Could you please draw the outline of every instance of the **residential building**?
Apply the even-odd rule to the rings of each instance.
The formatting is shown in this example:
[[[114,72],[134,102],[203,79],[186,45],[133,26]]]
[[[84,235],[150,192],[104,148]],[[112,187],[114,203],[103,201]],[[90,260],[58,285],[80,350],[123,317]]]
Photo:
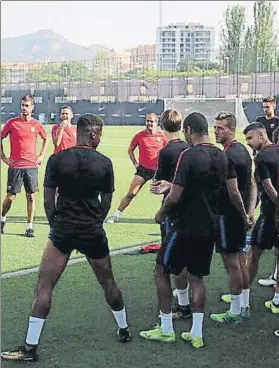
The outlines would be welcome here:
[[[154,69],[156,66],[156,46],[155,44],[151,44],[149,45],[140,45],[131,49],[131,58],[132,68],[139,67],[143,66],[144,67],[148,69]]]
[[[208,27],[200,24],[192,23],[188,24],[180,23],[170,24],[168,26],[158,27],[156,35],[156,60],[157,68],[161,70],[175,70],[181,61],[187,60],[208,61],[214,61],[216,55],[215,48],[215,32],[214,27]]]

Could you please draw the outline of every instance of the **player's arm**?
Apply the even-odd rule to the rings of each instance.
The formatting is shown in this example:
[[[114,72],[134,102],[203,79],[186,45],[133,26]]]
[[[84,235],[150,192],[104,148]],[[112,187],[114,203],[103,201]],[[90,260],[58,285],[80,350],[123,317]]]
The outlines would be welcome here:
[[[56,208],[55,201],[55,197],[57,186],[56,176],[55,171],[55,155],[51,155],[47,163],[46,172],[45,170],[44,187],[44,205],[45,213],[49,223],[50,227],[52,227],[54,218],[55,216]]]
[[[230,199],[231,202],[238,212],[244,221],[248,220],[247,219],[247,215],[243,201],[243,200],[238,188],[238,182],[237,178],[231,178],[226,180],[226,185]]]
[[[10,134],[11,130],[11,123],[8,121],[5,125],[2,131],[1,132],[1,160],[8,165],[12,164],[14,161],[10,158],[6,157],[6,156],[4,152],[3,143],[3,139],[4,139]]]
[[[169,213],[179,202],[182,194],[185,189],[186,184],[190,166],[190,160],[187,153],[191,151],[185,151],[180,154],[178,161],[174,178],[170,191],[165,200],[161,208],[157,213],[155,217],[156,222],[161,223],[164,219]]]
[[[252,161],[251,180],[251,184],[249,200],[248,211],[248,215],[251,221],[254,222],[254,214],[257,203],[258,195],[258,190],[255,178],[255,168],[253,163]]]
[[[279,193],[277,193],[276,205],[275,214],[275,222],[278,233],[279,231]]]
[[[42,124],[39,124],[38,134],[39,134],[43,141],[42,149],[41,150],[38,156],[37,155],[36,165],[40,165],[44,159],[48,144],[49,140],[48,136]]]
[[[277,192],[272,183],[271,178],[271,177],[268,166],[264,160],[258,154],[256,161],[260,179],[264,190],[269,198],[273,203],[275,203],[277,198]]]
[[[247,219],[247,215],[241,194],[240,193],[238,188],[238,184],[236,168],[235,159],[235,153],[233,152],[228,151],[227,153],[228,163],[228,172],[226,180],[226,185],[229,197],[232,204],[236,209],[241,217],[245,222]]]
[[[101,206],[103,215],[103,219],[104,221],[107,216],[111,207],[112,197],[114,190],[115,190],[114,185],[114,174],[113,167],[111,161],[109,161],[109,162],[106,174],[103,181],[103,187],[101,193],[100,191],[101,201]]]
[[[59,126],[58,129],[53,131],[52,137],[53,143],[55,147],[59,146],[61,143],[65,128],[66,128],[68,121],[66,120],[67,121],[62,121]]]
[[[134,154],[135,149],[137,148],[139,144],[138,143],[138,135],[136,135],[132,140],[128,149],[128,154],[134,166],[137,167],[139,164],[136,159],[135,155]]]

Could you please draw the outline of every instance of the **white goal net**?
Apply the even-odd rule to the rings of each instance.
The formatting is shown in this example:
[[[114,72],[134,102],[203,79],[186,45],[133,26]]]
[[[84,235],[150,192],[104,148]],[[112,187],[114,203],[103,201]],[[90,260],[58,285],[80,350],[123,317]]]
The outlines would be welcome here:
[[[243,128],[247,126],[249,123],[244,111],[241,98],[201,98],[168,98],[164,100],[164,110],[173,109],[179,110],[183,117],[183,119],[190,114],[194,112],[198,112],[204,115],[208,122],[209,126],[212,126],[214,122],[214,118],[219,112],[224,111],[232,113],[236,116],[237,122],[237,127]]]

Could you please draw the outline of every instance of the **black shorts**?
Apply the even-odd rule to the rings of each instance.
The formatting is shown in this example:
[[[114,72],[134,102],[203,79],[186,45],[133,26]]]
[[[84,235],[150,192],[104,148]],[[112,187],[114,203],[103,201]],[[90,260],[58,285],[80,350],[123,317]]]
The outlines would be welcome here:
[[[76,250],[79,252],[92,259],[100,259],[104,258],[110,254],[108,244],[108,242],[105,231],[103,229],[99,229],[96,231],[91,232],[77,233],[76,235],[63,233],[52,229],[49,233],[48,238],[53,242],[53,246],[58,249],[61,253],[66,254],[71,254],[72,250]]]
[[[266,216],[261,213],[255,224],[252,230],[251,237],[251,246],[255,246],[263,250],[269,250],[273,247],[279,247],[279,235],[276,228],[275,223],[275,216]]]
[[[165,238],[165,236],[171,231],[173,224],[169,217],[166,217],[162,223],[160,224],[160,228],[162,243],[162,245]]]
[[[218,229],[216,243],[216,251],[222,253],[226,253],[230,254],[237,253],[241,251],[245,248],[246,238],[246,232],[243,220],[227,216],[220,216],[218,223]]]
[[[185,236],[172,228],[163,240],[162,246],[157,256],[156,263],[163,266],[167,273],[172,273],[176,275],[180,274],[182,270],[186,267],[189,273],[199,277],[210,275],[210,267],[214,248],[215,238],[214,236]]]
[[[153,170],[147,169],[140,165],[139,165],[135,174],[141,177],[146,181],[147,181],[151,180],[154,176],[155,174],[155,170]]]
[[[13,194],[17,194],[21,192],[22,185],[24,185],[25,191],[29,194],[34,193],[38,191],[38,169],[36,168],[9,168],[8,171],[7,189],[7,193]]]

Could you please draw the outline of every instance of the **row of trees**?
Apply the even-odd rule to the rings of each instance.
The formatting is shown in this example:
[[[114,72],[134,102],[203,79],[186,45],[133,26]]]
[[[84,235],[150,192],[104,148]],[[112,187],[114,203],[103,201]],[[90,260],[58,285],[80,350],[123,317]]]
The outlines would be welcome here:
[[[253,7],[253,24],[246,27],[247,21],[245,7],[241,5],[232,6],[227,8],[224,17],[224,23],[221,36],[221,45],[220,52],[222,60],[227,60],[226,67],[230,73],[239,73],[246,74],[254,72],[268,72],[278,70],[278,42],[275,24],[275,18],[276,12],[271,2],[265,1],[255,1]]]
[[[254,1],[253,24],[247,27],[246,7],[239,5],[226,8],[221,35],[221,43],[219,56],[215,62],[191,60],[183,60],[175,66],[175,55],[173,56],[174,64],[173,70],[169,71],[156,70],[148,55],[142,65],[136,65],[132,59],[128,62],[120,58],[111,59],[108,51],[100,51],[91,63],[76,61],[71,62],[42,64],[38,68],[31,67],[27,70],[22,69],[20,76],[18,70],[8,70],[1,68],[1,83],[31,82],[74,82],[110,79],[142,79],[153,82],[163,77],[190,76],[210,76],[228,74],[249,74],[255,72],[270,72],[279,70],[279,54],[275,23],[275,10],[271,2],[265,1]]]

